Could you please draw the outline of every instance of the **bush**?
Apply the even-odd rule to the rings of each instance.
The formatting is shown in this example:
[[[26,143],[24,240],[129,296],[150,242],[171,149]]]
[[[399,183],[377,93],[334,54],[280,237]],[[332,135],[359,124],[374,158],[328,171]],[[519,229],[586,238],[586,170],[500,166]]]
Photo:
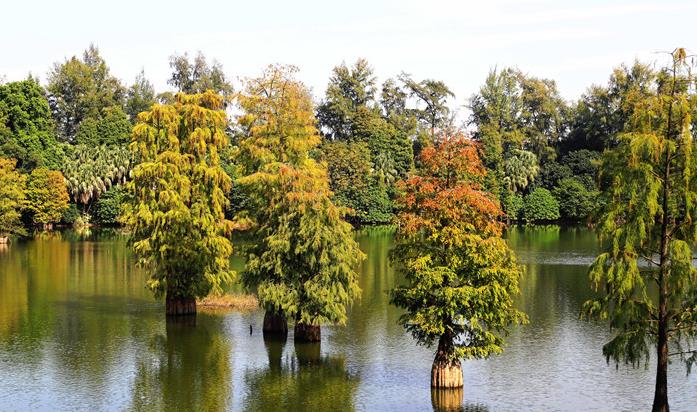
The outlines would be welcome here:
[[[587,218],[592,212],[598,196],[598,192],[589,191],[583,183],[575,178],[568,178],[562,180],[557,187],[553,189],[553,194],[558,200],[561,216],[567,219],[578,220]]]
[[[555,198],[549,190],[542,188],[537,188],[525,197],[523,210],[524,220],[528,223],[538,221],[555,220],[560,219],[559,204]]]
[[[510,193],[506,198],[504,204],[504,211],[509,219],[514,220],[520,220],[524,206],[523,197],[519,194],[514,194]]]
[[[107,190],[104,194],[99,197],[96,204],[96,208],[94,213],[97,223],[104,225],[110,225],[119,224],[118,219],[121,214],[123,204],[125,200],[126,193],[122,185],[116,185]]]
[[[70,203],[67,209],[63,213],[61,219],[61,223],[68,225],[73,225],[77,219],[79,217],[80,213],[75,203]]]

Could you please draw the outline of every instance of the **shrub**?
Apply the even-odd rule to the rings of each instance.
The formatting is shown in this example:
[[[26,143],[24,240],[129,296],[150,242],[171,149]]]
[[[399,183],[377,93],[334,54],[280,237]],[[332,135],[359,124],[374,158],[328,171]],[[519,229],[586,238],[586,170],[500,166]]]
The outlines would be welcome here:
[[[554,197],[558,200],[561,216],[568,219],[578,220],[587,218],[592,212],[598,196],[597,192],[589,191],[582,182],[575,178],[568,178],[562,180],[557,187],[553,189]]]
[[[537,188],[525,197],[524,202],[524,219],[527,223],[538,221],[555,220],[560,218],[559,208],[559,204],[555,198],[549,190],[542,188]]]

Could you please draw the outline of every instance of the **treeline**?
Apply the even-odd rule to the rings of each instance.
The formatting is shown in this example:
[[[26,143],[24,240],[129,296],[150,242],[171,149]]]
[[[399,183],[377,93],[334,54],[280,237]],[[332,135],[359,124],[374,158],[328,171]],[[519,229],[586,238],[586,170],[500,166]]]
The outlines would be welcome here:
[[[559,95],[555,81],[533,77],[513,68],[492,71],[476,94],[462,101],[444,83],[433,79],[415,79],[404,72],[378,85],[372,67],[363,58],[351,65],[341,64],[333,69],[324,97],[312,108],[322,140],[311,156],[327,163],[334,201],[353,210],[346,218],[355,225],[387,224],[393,221],[398,181],[405,179],[415,168],[415,157],[441,133],[465,129],[481,144],[478,149],[488,171],[486,187],[498,197],[508,219],[529,222],[563,219],[583,221],[599,203],[596,188],[598,153],[613,144],[613,138],[630,118],[630,102],[646,94],[656,81],[656,71],[642,63],[616,68],[606,86],[591,86],[579,100],[570,104]],[[136,161],[127,148],[139,113],[150,109],[154,103],[174,103],[176,92],[199,93],[210,90],[222,95],[228,108],[241,104],[229,78],[221,65],[202,56],[175,55],[170,58],[170,90],[158,92],[142,71],[129,87],[114,76],[94,45],[81,55],[53,64],[44,86],[35,78],[0,85],[0,157],[16,160],[16,172],[25,175],[54,171],[62,173],[66,187],[46,186],[52,199],[63,199],[63,190],[69,192],[69,202],[54,202],[52,211],[25,192],[25,178],[7,178],[16,185],[6,197],[12,200],[14,217],[0,231],[11,232],[21,226],[16,219],[19,209],[25,224],[78,223],[116,224],[125,195],[123,185]],[[230,119],[226,129],[230,143],[221,153],[223,166],[234,181],[240,169],[233,154],[248,131],[240,119]],[[233,187],[230,217],[245,206],[244,194]],[[463,105],[469,108],[465,124],[457,124],[456,108]],[[0,174],[15,173],[12,162],[4,162]]]

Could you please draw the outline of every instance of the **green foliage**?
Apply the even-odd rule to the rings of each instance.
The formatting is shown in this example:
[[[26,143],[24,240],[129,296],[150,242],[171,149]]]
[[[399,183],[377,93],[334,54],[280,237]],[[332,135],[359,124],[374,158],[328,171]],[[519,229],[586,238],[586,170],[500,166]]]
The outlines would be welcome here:
[[[505,198],[505,202],[503,204],[503,210],[507,217],[512,220],[518,220],[522,218],[524,209],[524,203],[523,196],[517,193],[513,193],[509,192]]]
[[[455,97],[454,93],[441,81],[430,79],[426,79],[419,82],[412,79],[410,75],[403,73],[400,76],[400,80],[409,92],[409,96],[417,100],[418,106],[412,112],[418,121],[424,128],[430,136],[430,142],[433,142],[437,131],[444,131],[451,123],[451,111],[447,104],[447,99]]]
[[[578,178],[565,178],[559,182],[559,185],[553,189],[553,194],[559,204],[559,209],[561,216],[566,219],[577,220],[581,220],[590,217],[595,208],[598,197],[598,193],[593,191],[589,191],[583,183]]]
[[[98,198],[94,212],[97,222],[103,225],[113,225],[119,223],[119,219],[122,213],[127,197],[127,192],[124,186],[119,184],[111,187]]]
[[[12,234],[22,235],[26,234],[21,222],[21,212],[24,207],[25,201],[25,196],[26,176],[15,170],[16,161],[13,159],[0,158],[0,235],[5,236]]]
[[[187,53],[180,55],[174,55],[170,57],[170,67],[173,73],[167,82],[181,92],[188,93],[203,93],[210,90],[219,94],[227,98],[231,96],[234,91],[232,85],[226,77],[221,64],[215,60],[209,65],[204,55],[200,51],[191,62]]]
[[[62,141],[73,142],[79,125],[85,118],[99,118],[103,109],[116,106],[122,106],[125,93],[125,89],[120,83],[118,79],[111,75],[105,62],[94,45],[90,45],[80,60],[74,56],[61,64],[56,63],[48,76],[48,84],[49,102],[58,127],[59,135]]]
[[[87,118],[80,123],[77,130],[75,138],[75,143],[79,145],[84,145],[89,147],[93,147],[102,145],[111,146],[119,144],[122,145],[129,141],[132,129],[132,126],[126,114],[120,107],[110,107],[103,109],[101,118]]]
[[[343,220],[345,210],[332,202],[328,175],[324,165],[310,158],[309,154],[319,143],[320,139],[312,111],[312,102],[308,91],[303,84],[294,79],[295,67],[269,66],[261,77],[248,80],[245,90],[238,98],[245,114],[239,119],[245,133],[240,146],[246,172],[238,181],[250,196],[249,214],[254,224],[252,232],[257,241],[249,248],[243,281],[248,288],[255,289],[262,305],[266,310],[294,318],[298,324],[317,325],[328,322],[343,324],[346,320],[346,307],[360,294],[355,267],[363,258],[348,223]]]
[[[546,188],[553,188],[559,185],[562,180],[573,177],[573,173],[570,167],[565,162],[559,163],[556,161],[552,161],[545,164],[541,171],[539,180],[542,186]]]
[[[524,198],[523,215],[524,220],[529,223],[539,221],[556,220],[560,218],[560,208],[556,198],[552,194],[550,191],[544,188],[537,188]]]
[[[135,123],[137,120],[137,115],[142,112],[149,110],[154,103],[156,103],[156,95],[154,87],[150,81],[146,78],[143,70],[142,69],[136,78],[134,84],[128,89],[126,98],[125,111],[131,121]]]
[[[597,257],[589,272],[591,284],[600,296],[583,304],[583,314],[589,318],[608,320],[614,336],[602,349],[607,359],[637,365],[648,361],[650,352],[657,354],[657,377],[654,410],[668,410],[667,371],[670,353],[691,365],[696,359],[693,352],[697,330],[697,274],[694,266],[692,249],[697,240],[697,154],[692,123],[697,106],[692,69],[684,49],[675,49],[670,67],[660,72],[656,82],[639,94],[640,98],[633,99],[633,106],[625,108],[632,115],[622,134],[618,135],[613,149],[606,151],[601,164],[601,178],[608,182],[603,192],[605,204],[597,223],[599,236],[605,246],[604,252]]]
[[[510,191],[514,192],[518,192],[527,188],[537,176],[539,172],[539,167],[536,156],[531,152],[522,150],[514,149],[505,160],[503,165],[504,181]]]
[[[36,79],[28,78],[27,80],[0,85],[0,156],[8,158],[15,158],[19,167],[26,171],[42,166],[52,168],[56,168],[60,165],[63,154],[62,146],[55,140],[55,128],[49,105],[44,92]]]
[[[406,285],[396,287],[391,293],[391,302],[407,311],[399,320],[419,343],[430,346],[438,342],[437,362],[454,362],[461,358],[484,358],[503,351],[503,336],[511,323],[525,322],[525,315],[514,308],[512,298],[518,291],[520,272],[512,252],[501,237],[500,209],[496,200],[480,186],[485,172],[474,145],[460,136],[446,138],[421,153],[422,174],[413,176],[401,185],[396,245],[389,257],[407,281]]]
[[[224,213],[227,202],[226,194],[231,188],[232,182],[220,165],[219,153],[229,143],[224,132],[227,122],[222,97],[212,92],[194,95],[178,94],[174,105],[154,105],[151,111],[139,114],[139,123],[134,127],[131,152],[142,161],[132,170],[132,179],[126,186],[130,198],[125,207],[123,220],[132,231],[131,242],[139,264],[151,271],[147,286],[158,296],[166,293],[168,299],[204,297],[210,292],[221,292],[222,285],[232,280],[229,258],[233,247],[228,239],[233,229],[233,223],[225,218]]]
[[[75,202],[79,204],[88,205],[113,185],[125,182],[133,165],[133,156],[126,146],[115,145],[110,147],[104,146],[91,146],[79,145],[70,148],[62,169],[68,189]]]
[[[601,154],[590,150],[582,149],[583,150],[572,151],[566,154],[562,159],[562,163],[570,168],[573,175],[580,181],[581,181],[588,190],[594,190],[596,187],[596,180]]]
[[[30,175],[27,184],[26,195],[27,203],[27,207],[32,213],[32,219],[35,224],[49,224],[59,222],[68,206],[69,198],[63,175],[60,171],[52,171],[45,168],[36,168]]]
[[[69,225],[73,225],[80,216],[80,212],[77,207],[76,203],[70,203],[63,213],[61,219],[61,223]]]

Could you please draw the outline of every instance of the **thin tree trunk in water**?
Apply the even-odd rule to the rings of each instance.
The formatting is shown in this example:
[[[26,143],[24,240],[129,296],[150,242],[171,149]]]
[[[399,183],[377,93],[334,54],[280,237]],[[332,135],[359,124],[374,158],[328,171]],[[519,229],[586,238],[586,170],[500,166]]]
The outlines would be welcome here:
[[[168,290],[166,298],[166,316],[177,316],[196,315],[196,301],[194,297],[190,297],[174,296]]]
[[[431,377],[431,386],[434,388],[459,388],[463,386],[463,378],[460,360],[450,360],[449,356],[452,346],[452,337],[447,333],[440,337],[437,352],[432,366]]]
[[[308,325],[300,322],[296,322],[294,330],[294,338],[295,342],[320,342],[321,338],[321,329],[320,325]]]
[[[287,337],[288,329],[287,321],[285,315],[281,312],[273,312],[266,310],[263,323],[263,334],[265,338],[281,338],[285,339]]]

